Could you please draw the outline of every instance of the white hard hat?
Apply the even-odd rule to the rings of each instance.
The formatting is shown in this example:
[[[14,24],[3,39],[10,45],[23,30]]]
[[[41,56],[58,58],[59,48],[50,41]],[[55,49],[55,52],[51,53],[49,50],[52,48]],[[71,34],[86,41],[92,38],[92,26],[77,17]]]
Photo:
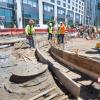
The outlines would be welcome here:
[[[59,23],[62,24],[62,21]]]
[[[52,23],[51,23],[48,25],[52,26]]]

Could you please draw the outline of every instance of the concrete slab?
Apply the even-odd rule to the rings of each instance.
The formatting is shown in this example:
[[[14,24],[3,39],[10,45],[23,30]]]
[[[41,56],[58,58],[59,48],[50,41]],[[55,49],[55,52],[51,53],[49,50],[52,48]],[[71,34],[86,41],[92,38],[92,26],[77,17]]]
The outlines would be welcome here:
[[[42,73],[47,70],[48,66],[46,64],[42,64],[38,63],[39,64],[33,65],[35,64],[31,62],[29,63],[22,63],[22,64],[20,63],[16,66],[17,67],[12,70],[12,73],[14,76],[25,77],[35,76]]]

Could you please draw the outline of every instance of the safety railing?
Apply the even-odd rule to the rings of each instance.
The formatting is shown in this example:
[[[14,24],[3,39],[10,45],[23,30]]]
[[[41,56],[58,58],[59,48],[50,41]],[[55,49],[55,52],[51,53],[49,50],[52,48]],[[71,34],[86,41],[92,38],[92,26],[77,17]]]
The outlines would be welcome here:
[[[25,29],[11,28],[8,28],[4,29],[0,29],[0,35],[20,35],[24,33],[25,33]],[[41,34],[45,33],[48,33],[47,29],[35,29],[35,33],[43,33]],[[66,29],[66,32],[76,32],[76,30],[72,29]],[[57,29],[54,29],[54,33],[57,32]]]

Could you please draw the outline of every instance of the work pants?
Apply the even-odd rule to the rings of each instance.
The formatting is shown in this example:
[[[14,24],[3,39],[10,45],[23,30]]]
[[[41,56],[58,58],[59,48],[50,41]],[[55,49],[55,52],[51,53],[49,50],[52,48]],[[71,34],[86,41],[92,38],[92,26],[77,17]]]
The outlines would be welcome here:
[[[60,34],[60,39],[61,43],[64,43],[64,34]]]
[[[52,34],[50,32],[48,35],[48,40],[52,40]]]
[[[35,48],[34,42],[33,35],[30,35],[26,36],[28,40],[30,47],[31,48]]]

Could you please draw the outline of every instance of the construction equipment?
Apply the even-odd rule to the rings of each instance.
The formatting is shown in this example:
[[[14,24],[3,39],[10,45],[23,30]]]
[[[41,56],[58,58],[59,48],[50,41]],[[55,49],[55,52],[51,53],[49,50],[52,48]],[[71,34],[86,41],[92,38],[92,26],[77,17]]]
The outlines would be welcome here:
[[[100,47],[100,42],[96,43],[96,48],[99,49]]]

